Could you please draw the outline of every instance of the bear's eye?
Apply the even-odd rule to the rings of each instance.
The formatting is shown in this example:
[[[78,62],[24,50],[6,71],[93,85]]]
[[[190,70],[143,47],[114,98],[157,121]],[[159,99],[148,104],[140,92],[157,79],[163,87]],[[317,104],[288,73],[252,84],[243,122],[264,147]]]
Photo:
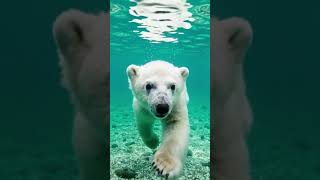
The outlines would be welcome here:
[[[175,85],[174,84],[170,86],[170,88],[173,92],[175,89]]]
[[[147,91],[151,90],[153,87],[154,86],[150,83],[146,84],[146,87],[145,87]]]

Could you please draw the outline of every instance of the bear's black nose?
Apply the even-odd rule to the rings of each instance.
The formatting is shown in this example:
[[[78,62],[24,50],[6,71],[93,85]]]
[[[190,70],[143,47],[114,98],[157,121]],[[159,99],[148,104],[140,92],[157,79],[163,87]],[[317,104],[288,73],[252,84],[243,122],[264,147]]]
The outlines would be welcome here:
[[[157,116],[162,117],[166,115],[168,113],[169,109],[169,105],[167,104],[158,104],[156,107]]]

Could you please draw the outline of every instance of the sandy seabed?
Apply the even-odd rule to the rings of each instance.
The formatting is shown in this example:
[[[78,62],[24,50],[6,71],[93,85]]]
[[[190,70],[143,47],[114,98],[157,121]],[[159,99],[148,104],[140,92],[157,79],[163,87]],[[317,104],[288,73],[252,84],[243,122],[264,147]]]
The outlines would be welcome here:
[[[144,145],[139,135],[137,130],[133,112],[131,106],[126,106],[120,105],[118,106],[111,106],[110,139],[110,162],[111,167],[110,176],[112,180],[123,179],[117,176],[115,172],[117,169],[126,168],[133,170],[136,174],[135,179],[144,179],[149,180],[162,178],[155,176],[155,172],[152,168],[151,163],[153,151]],[[189,105],[190,132],[189,149],[192,153],[187,156],[182,175],[177,179],[182,180],[198,179],[201,180],[209,180],[210,176],[210,169],[209,165],[210,161],[210,118],[209,107],[197,104]],[[155,122],[154,130],[159,136],[161,133],[161,126],[160,122]]]

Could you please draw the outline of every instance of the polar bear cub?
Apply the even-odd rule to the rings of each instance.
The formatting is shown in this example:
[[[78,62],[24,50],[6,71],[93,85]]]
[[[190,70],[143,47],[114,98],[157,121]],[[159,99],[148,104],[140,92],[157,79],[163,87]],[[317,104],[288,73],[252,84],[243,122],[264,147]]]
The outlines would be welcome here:
[[[127,73],[129,81],[129,88],[131,89],[133,96],[133,108],[139,133],[143,141],[149,148],[154,149],[159,145],[159,139],[152,129],[155,120],[160,120],[162,124],[162,142],[159,148],[154,155],[152,165],[157,171],[158,175],[166,177],[170,179],[177,177],[181,172],[186,151],[188,147],[189,127],[188,110],[187,106],[189,99],[186,86],[186,81],[189,74],[188,68],[184,67],[176,67],[172,64],[165,61],[158,60],[147,63],[141,66],[133,65],[127,66]]]

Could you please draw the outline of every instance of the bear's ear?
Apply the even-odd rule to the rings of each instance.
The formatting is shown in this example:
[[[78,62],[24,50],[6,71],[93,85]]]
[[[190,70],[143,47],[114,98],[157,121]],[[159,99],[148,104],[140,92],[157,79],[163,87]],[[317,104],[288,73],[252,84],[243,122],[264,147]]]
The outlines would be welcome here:
[[[137,77],[138,73],[138,71],[140,67],[136,65],[129,65],[127,68],[126,72],[127,72],[128,77],[132,80],[136,77]]]
[[[55,42],[63,56],[67,59],[73,59],[80,54],[87,48],[90,46],[89,33],[91,27],[94,20],[95,16],[84,13],[80,11],[71,9],[61,14],[56,20],[53,26],[53,33]]]
[[[186,67],[183,67],[179,68],[179,71],[181,75],[184,79],[188,79],[187,78],[189,75],[189,69]]]
[[[246,53],[247,50],[251,44],[253,36],[253,34],[251,26],[248,21],[245,20],[241,18],[234,17],[221,21],[221,25],[224,31],[227,35],[227,39],[230,49],[236,53],[235,55],[237,58],[237,63],[241,63],[241,60],[245,57],[243,57]]]

